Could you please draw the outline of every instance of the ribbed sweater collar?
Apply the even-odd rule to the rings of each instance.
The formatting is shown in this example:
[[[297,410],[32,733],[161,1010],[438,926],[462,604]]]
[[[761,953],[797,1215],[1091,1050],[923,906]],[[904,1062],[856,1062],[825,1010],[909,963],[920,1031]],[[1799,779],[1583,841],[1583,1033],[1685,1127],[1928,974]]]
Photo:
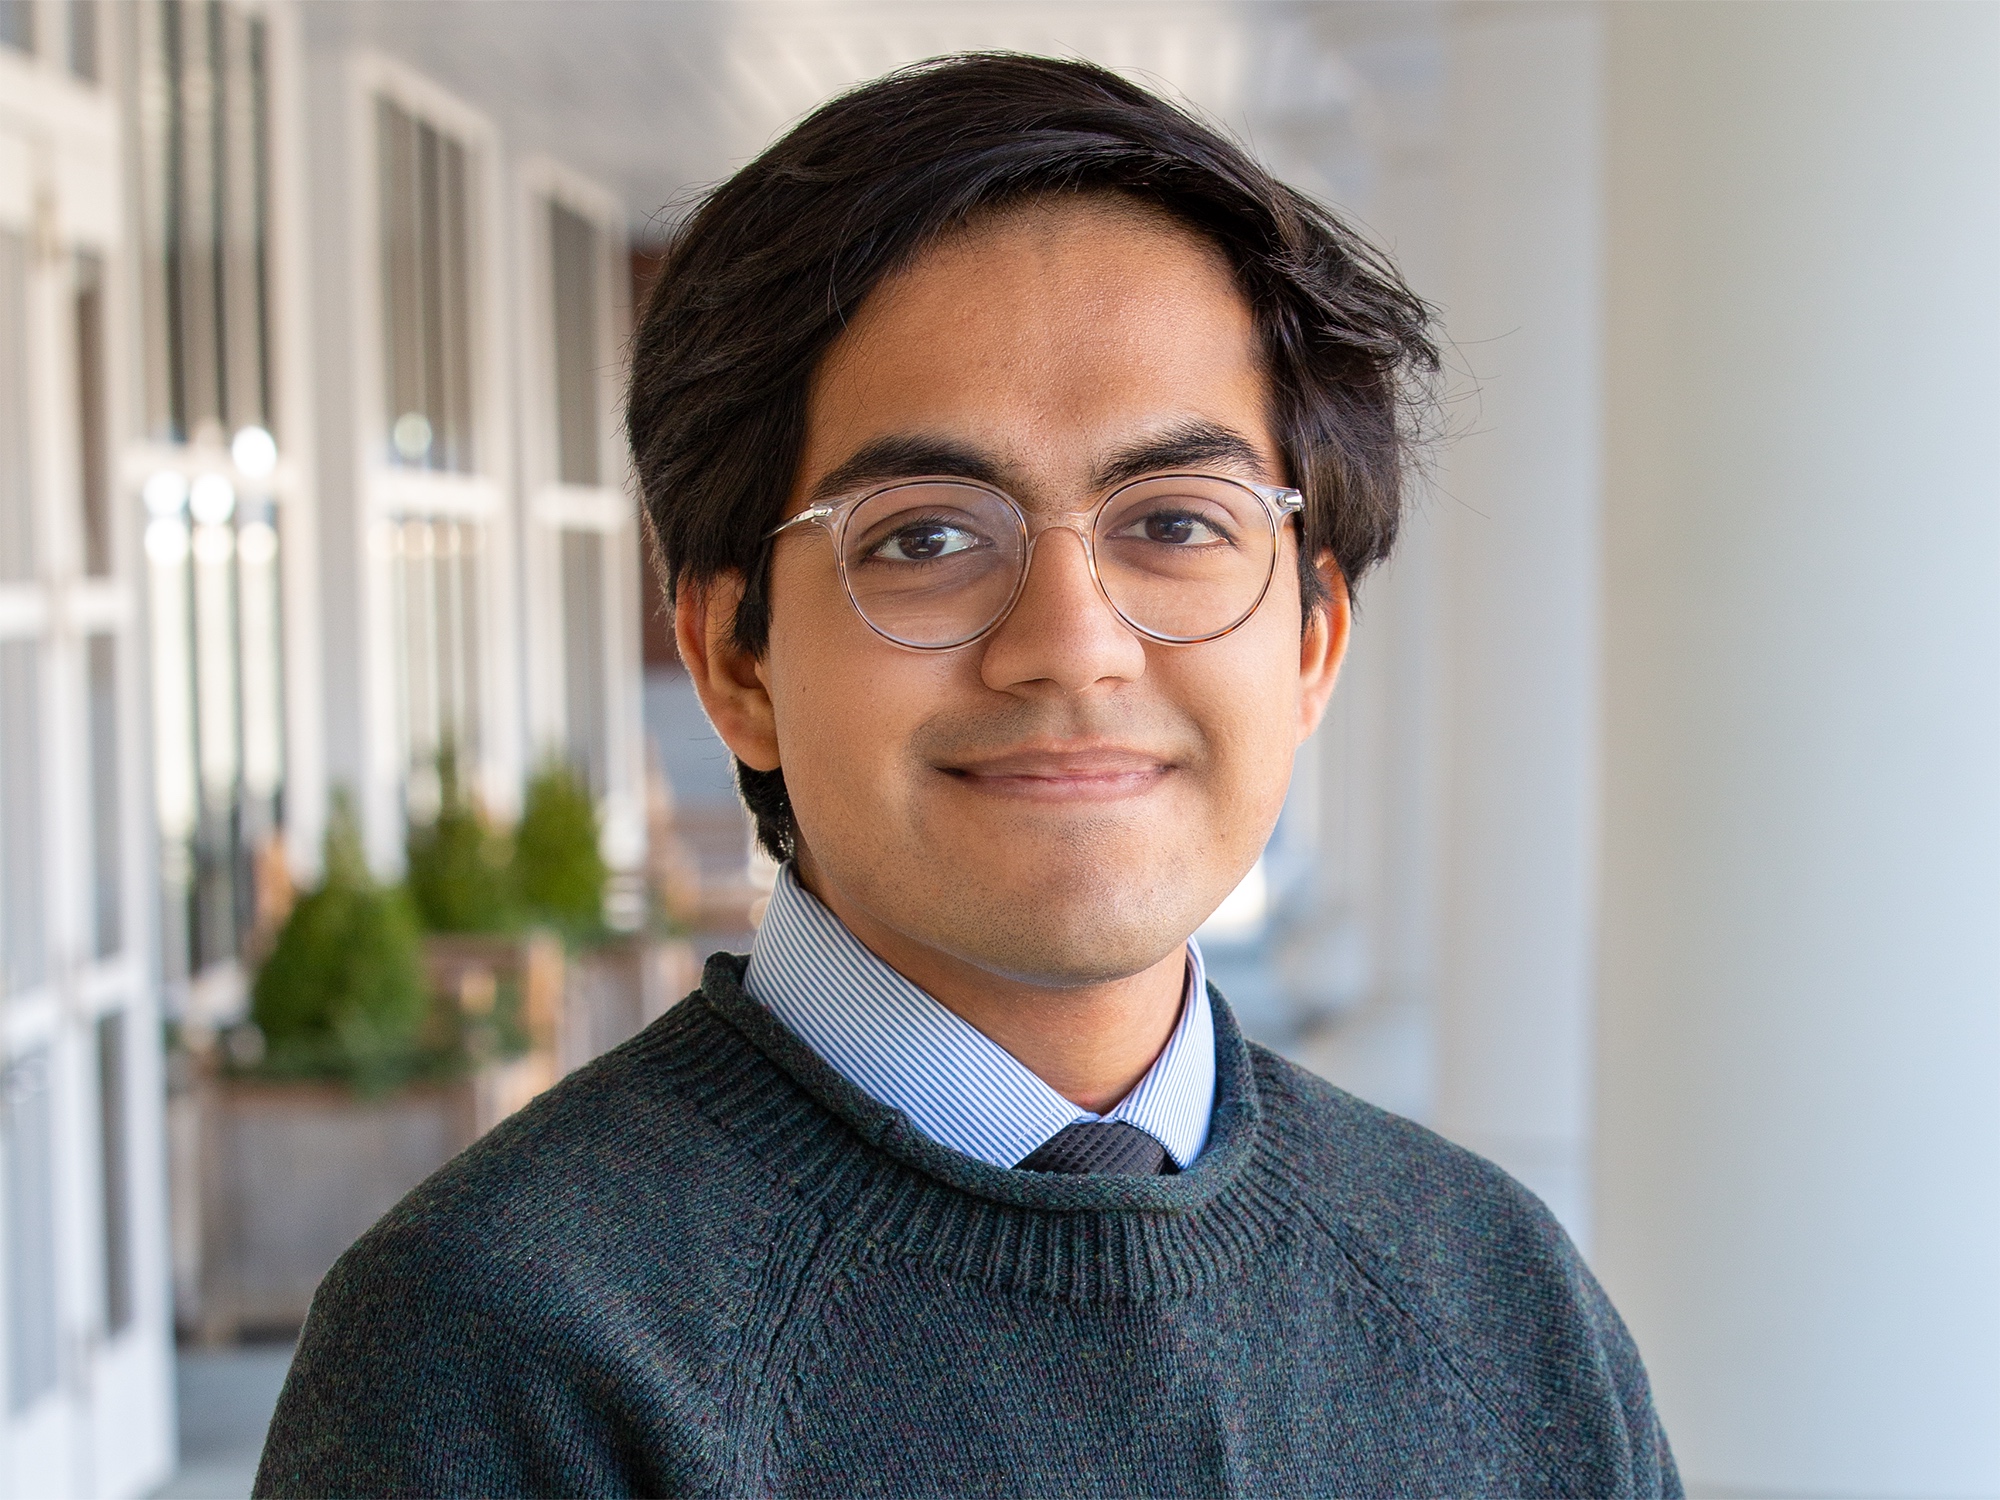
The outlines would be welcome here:
[[[1190,1170],[1170,1177],[1074,1176],[1002,1169],[957,1153],[922,1134],[901,1112],[875,1100],[847,1081],[742,988],[743,958],[719,953],[708,960],[701,995],[709,1010],[749,1048],[693,1046],[680,1053],[680,1072],[704,1109],[749,1156],[810,1200],[836,1231],[856,1237],[871,1253],[926,1261],[951,1275],[1064,1297],[1135,1299],[1181,1294],[1208,1283],[1297,1220],[1298,1206],[1265,1124],[1252,1053],[1219,993],[1210,987],[1216,1035],[1216,1098],[1208,1147]],[[772,1068],[796,1088],[773,1087]]]

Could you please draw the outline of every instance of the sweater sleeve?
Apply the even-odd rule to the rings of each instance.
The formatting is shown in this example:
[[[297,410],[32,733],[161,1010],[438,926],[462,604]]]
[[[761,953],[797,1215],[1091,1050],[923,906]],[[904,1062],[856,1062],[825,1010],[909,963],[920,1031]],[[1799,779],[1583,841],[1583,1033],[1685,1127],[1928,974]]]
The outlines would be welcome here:
[[[1649,1381],[1637,1349],[1615,1309],[1565,1236],[1562,1242],[1579,1286],[1581,1302],[1599,1348],[1603,1352],[1610,1384],[1623,1415],[1623,1432],[1631,1494],[1638,1497],[1659,1497],[1663,1500],[1682,1500],[1684,1492],[1672,1452],[1652,1399]]]
[[[1550,1495],[1627,1500],[1680,1500],[1683,1490],[1639,1352],[1617,1311],[1559,1224],[1537,1198],[1499,1171],[1474,1157],[1459,1174],[1451,1233],[1434,1237],[1420,1266],[1377,1266],[1465,1384],[1545,1471]]]
[[[1623,1322],[1562,1227],[1538,1198],[1494,1165],[1416,1125],[1368,1106],[1281,1060],[1265,1057],[1263,1087],[1320,1223],[1362,1273],[1402,1312],[1429,1351],[1543,1477],[1541,1493],[1601,1500],[1677,1500],[1684,1494],[1640,1355]]]
[[[441,1240],[422,1225],[391,1217],[343,1256],[318,1290],[269,1431],[254,1489],[256,1496],[612,1495],[632,1493],[637,1485],[622,1463],[614,1408],[529,1296],[521,1297],[519,1276],[496,1274],[462,1243]]]

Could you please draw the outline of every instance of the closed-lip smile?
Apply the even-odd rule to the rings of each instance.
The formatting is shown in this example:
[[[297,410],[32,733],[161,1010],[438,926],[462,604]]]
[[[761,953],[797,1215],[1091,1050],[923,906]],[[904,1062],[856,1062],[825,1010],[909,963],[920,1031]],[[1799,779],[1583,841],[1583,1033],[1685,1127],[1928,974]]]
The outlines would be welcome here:
[[[939,765],[939,769],[968,787],[985,793],[1042,801],[1082,801],[1109,800],[1141,794],[1156,786],[1175,769],[1172,761],[1157,753],[1123,746],[1091,745],[1064,747],[1030,747]]]

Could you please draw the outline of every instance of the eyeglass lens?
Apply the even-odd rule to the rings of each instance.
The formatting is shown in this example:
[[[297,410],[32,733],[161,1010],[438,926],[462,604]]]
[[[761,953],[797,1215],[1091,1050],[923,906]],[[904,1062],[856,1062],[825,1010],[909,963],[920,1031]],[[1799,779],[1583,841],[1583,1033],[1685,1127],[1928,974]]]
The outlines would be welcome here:
[[[1029,560],[1028,535],[1020,513],[1004,496],[976,485],[925,481],[895,486],[870,497],[853,510],[844,532],[843,570],[854,605],[871,626],[891,639],[914,646],[943,647],[970,641],[998,620],[1015,596]],[[1270,512],[1256,493],[1222,478],[1172,476],[1138,482],[1117,492],[1097,514],[1092,540],[1099,577],[1112,606],[1134,629],[1166,641],[1200,641],[1232,629],[1255,609],[1272,576],[1277,540]]]

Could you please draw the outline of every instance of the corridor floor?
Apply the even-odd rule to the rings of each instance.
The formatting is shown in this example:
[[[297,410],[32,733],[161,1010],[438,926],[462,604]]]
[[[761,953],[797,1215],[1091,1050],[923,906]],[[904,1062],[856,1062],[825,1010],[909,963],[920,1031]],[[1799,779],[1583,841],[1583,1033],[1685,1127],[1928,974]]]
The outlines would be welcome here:
[[[177,1358],[177,1389],[181,1466],[174,1476],[155,1493],[155,1500],[246,1500],[250,1496],[264,1436],[292,1355],[291,1344],[248,1344],[220,1349],[182,1349]]]

